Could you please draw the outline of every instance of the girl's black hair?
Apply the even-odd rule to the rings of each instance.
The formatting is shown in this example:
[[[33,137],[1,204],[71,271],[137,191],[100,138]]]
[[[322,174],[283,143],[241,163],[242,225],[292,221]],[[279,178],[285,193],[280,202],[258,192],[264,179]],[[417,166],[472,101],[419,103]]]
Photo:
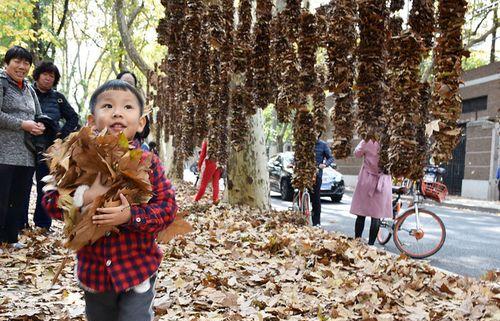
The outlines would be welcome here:
[[[144,99],[139,91],[135,87],[124,81],[120,80],[110,80],[105,83],[97,88],[91,96],[89,105],[91,113],[94,114],[96,104],[99,96],[103,93],[107,91],[114,90],[129,91],[135,95],[138,100],[140,107],[140,112],[142,116],[144,109]]]
[[[31,53],[26,49],[20,46],[14,46],[7,50],[7,51],[4,57],[4,60],[5,64],[9,64],[10,61],[15,58],[27,60],[30,64],[31,65],[33,61],[33,57]]]
[[[118,74],[116,79],[121,79],[122,76],[126,74],[130,74],[134,79],[135,86],[138,86],[138,82],[137,78],[135,74],[127,70],[125,70],[123,71]]]
[[[150,123],[149,116],[146,116],[146,122],[144,127],[142,131],[137,133],[136,134],[134,138],[140,140],[141,142],[145,140],[148,136],[150,132]]]
[[[55,78],[53,86],[54,88],[57,87],[59,81],[61,76],[58,68],[53,62],[47,61],[43,61],[45,62],[42,62],[37,66],[33,72],[33,79],[37,82],[42,73],[53,73]]]

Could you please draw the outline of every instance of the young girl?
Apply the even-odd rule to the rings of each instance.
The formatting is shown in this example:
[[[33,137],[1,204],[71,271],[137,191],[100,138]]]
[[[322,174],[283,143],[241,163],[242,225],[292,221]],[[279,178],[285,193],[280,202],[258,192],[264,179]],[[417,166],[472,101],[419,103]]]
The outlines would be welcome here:
[[[98,209],[98,214],[93,217],[93,223],[102,226],[116,226],[120,233],[108,233],[93,244],[85,246],[77,252],[77,277],[84,291],[87,318],[91,321],[149,321],[153,319],[152,303],[155,295],[154,289],[157,271],[162,258],[162,254],[155,240],[159,231],[163,230],[174,220],[177,207],[172,185],[164,176],[164,169],[158,157],[153,155],[149,177],[153,191],[153,196],[147,204],[134,205],[130,206],[126,198],[120,194],[122,205],[115,207]],[[106,129],[116,136],[122,131],[131,142],[136,133],[141,131],[146,123],[143,116],[144,100],[134,86],[119,80],[112,80],[99,87],[91,96],[89,123],[97,132]],[[100,184],[99,175],[96,181],[83,195],[83,203],[74,205],[84,207],[92,203],[94,199],[106,192],[109,188]],[[62,219],[62,211],[57,207],[58,199],[57,190],[46,194],[43,201],[48,213],[55,218]]]
[[[388,218],[392,217],[392,189],[391,176],[383,173],[379,167],[379,152],[380,146],[378,142],[371,140],[367,142],[363,139],[357,146],[353,154],[358,158],[364,157],[363,163],[358,176],[358,181],[353,195],[350,212],[357,215],[355,226],[355,238],[361,238],[363,231],[366,217],[371,216],[371,222],[368,245],[373,245],[377,236],[380,225],[380,218]]]
[[[195,198],[195,202],[199,201],[203,196],[206,190],[207,185],[211,180],[212,184],[212,190],[213,194],[212,198],[215,205],[219,204],[219,181],[221,177],[221,170],[218,166],[216,161],[207,157],[207,153],[208,143],[205,139],[202,144],[202,148],[200,154],[198,162],[198,170],[202,176],[199,190]],[[204,164],[204,170],[201,173],[202,166]]]

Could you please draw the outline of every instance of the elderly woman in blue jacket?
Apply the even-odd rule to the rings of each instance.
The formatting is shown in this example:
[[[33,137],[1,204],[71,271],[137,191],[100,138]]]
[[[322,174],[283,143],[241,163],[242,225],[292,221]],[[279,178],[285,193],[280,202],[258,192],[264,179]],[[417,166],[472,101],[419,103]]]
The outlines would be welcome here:
[[[63,139],[78,128],[79,122],[79,116],[69,103],[64,95],[55,89],[59,82],[61,76],[58,67],[51,62],[46,61],[39,64],[33,72],[33,77],[35,81],[34,86],[41,108],[42,112],[53,120],[53,123],[56,127],[57,137]],[[42,178],[49,174],[49,170],[42,154],[38,154],[36,164],[37,196],[36,208],[33,216],[35,226],[42,228],[49,232],[51,227],[52,220],[43,207],[41,203],[43,193],[42,189],[45,184],[42,182]],[[28,217],[24,216],[20,226],[28,226]],[[61,127],[59,125],[61,121],[65,124]]]
[[[18,222],[28,211],[32,179],[35,169],[35,155],[25,144],[25,133],[36,135],[42,135],[46,128],[42,123],[34,122],[35,114],[40,114],[40,107],[35,93],[25,78],[29,71],[32,63],[32,55],[25,49],[15,45],[7,51],[4,58],[5,68],[0,71],[0,175],[1,179],[0,190],[0,243],[7,243],[10,248],[18,249],[25,246],[18,239]]]

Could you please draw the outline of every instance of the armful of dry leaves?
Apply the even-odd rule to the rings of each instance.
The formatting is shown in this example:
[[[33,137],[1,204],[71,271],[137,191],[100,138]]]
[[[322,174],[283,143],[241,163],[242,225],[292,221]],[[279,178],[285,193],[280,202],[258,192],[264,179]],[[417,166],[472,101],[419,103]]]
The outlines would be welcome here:
[[[121,203],[119,195],[123,194],[131,205],[136,205],[148,203],[152,196],[152,188],[149,176],[152,154],[143,155],[143,151],[130,145],[124,134],[117,136],[103,132],[96,134],[88,127],[84,127],[78,132],[71,134],[65,141],[57,140],[46,154],[50,172],[53,178],[52,183],[59,193],[58,207],[63,210],[64,228],[64,233],[67,239],[65,246],[73,250],[77,250],[96,241],[108,232],[114,232],[119,233],[119,227],[97,226],[91,221],[96,212],[97,208],[119,206]],[[82,185],[92,185],[96,178],[100,172],[101,184],[110,188],[107,192],[99,196],[81,213],[79,208],[74,205],[73,196],[76,189]],[[177,235],[191,232],[191,226],[180,215],[168,228],[160,232],[158,238],[158,242],[167,242]]]

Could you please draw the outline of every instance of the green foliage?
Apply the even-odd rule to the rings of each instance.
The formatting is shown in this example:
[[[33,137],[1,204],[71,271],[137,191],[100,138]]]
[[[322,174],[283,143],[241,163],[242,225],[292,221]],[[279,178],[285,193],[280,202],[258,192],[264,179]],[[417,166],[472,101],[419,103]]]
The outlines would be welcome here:
[[[27,47],[29,42],[35,40],[35,35],[34,30],[31,29],[31,25],[34,21],[32,13],[34,6],[30,0],[0,0],[0,55],[3,55],[12,45],[21,45]]]
[[[490,54],[483,51],[477,51],[479,50],[475,51],[471,51],[470,57],[462,59],[462,67],[464,71],[465,71],[477,68],[481,66],[486,65],[489,63],[488,56]]]
[[[266,145],[268,146],[273,145],[279,143],[280,139],[282,143],[291,142],[292,138],[292,126],[289,124],[278,123],[274,105],[270,104],[267,108],[263,110],[264,124],[264,129],[266,140]]]

